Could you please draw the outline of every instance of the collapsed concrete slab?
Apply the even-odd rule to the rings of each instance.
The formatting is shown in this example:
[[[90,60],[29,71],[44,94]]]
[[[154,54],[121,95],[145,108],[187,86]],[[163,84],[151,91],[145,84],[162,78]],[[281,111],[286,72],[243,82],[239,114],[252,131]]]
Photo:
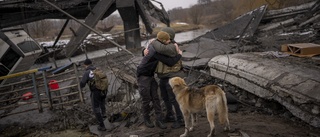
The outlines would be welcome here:
[[[197,59],[190,61],[184,61],[182,62],[183,66],[191,68],[197,68],[206,67],[208,62],[210,61],[210,58],[200,58],[202,59]]]
[[[320,127],[320,118],[319,114],[320,102],[320,70],[315,67],[307,67],[297,64],[284,62],[279,59],[271,60],[265,52],[261,53],[247,53],[227,55],[220,55],[213,58],[209,61],[208,65],[210,68],[210,75],[222,79],[224,79],[232,84],[241,88],[264,99],[277,101],[285,107],[295,116],[315,127]]]
[[[211,58],[217,56],[217,55],[228,54],[236,52],[236,48],[241,45],[231,41],[221,41],[215,40],[208,38],[199,38],[200,41],[195,43],[185,44],[179,48],[184,51],[182,57],[183,55],[183,59],[187,60],[191,60],[197,58]]]
[[[218,55],[234,53],[236,48],[240,45],[231,41],[219,41],[208,38],[200,38],[200,41],[196,43],[185,44],[185,45],[180,47],[180,49],[184,51],[182,55],[183,66],[191,68],[201,68],[206,67],[210,59]]]
[[[258,27],[263,16],[264,15],[267,8],[266,4],[241,16],[236,19],[230,23],[226,25],[219,28],[217,28],[208,32],[202,36],[202,37],[214,39],[219,40],[236,39],[246,37],[252,37]]]

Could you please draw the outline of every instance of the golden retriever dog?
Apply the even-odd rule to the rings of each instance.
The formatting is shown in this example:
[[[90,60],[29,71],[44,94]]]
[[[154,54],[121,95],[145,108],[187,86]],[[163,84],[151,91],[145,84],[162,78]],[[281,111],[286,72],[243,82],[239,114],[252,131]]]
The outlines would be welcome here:
[[[224,131],[230,130],[228,115],[227,100],[224,92],[221,88],[216,85],[208,85],[199,89],[195,89],[189,88],[183,79],[179,77],[174,77],[169,80],[170,87],[171,86],[176,97],[176,99],[179,104],[184,117],[185,123],[185,130],[184,134],[180,135],[180,137],[184,137],[188,135],[188,132],[194,129],[196,117],[196,113],[206,109],[207,114],[207,118],[209,122],[210,126],[210,132],[208,135],[208,137],[214,136],[215,132],[214,118],[217,111],[220,123],[224,125]],[[190,115],[191,119],[192,125],[190,125]]]

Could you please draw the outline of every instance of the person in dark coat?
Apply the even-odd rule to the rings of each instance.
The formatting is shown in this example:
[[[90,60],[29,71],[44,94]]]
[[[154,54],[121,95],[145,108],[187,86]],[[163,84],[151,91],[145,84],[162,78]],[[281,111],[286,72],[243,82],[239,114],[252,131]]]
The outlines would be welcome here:
[[[93,78],[93,70],[95,70],[97,68],[92,65],[92,61],[90,59],[86,59],[83,64],[84,64],[86,70],[85,71],[82,78],[80,83],[80,87],[83,88],[88,84],[89,88],[91,92],[90,95],[92,106],[93,111],[96,118],[99,124],[98,129],[100,131],[106,131],[106,129],[103,120],[104,122],[103,118],[106,118],[105,114],[106,112],[105,101],[106,97],[106,93],[98,89],[93,85],[90,84],[90,80],[94,79]]]
[[[168,44],[170,42],[170,38],[169,34],[165,33],[157,33],[161,35],[156,36],[161,39],[153,40],[147,48],[149,53],[145,55],[137,68],[137,79],[139,90],[142,100],[142,111],[145,125],[150,128],[154,127],[154,125],[152,121],[151,123],[150,117],[150,113],[153,107],[154,111],[155,109],[156,119],[156,124],[159,128],[163,129],[167,128],[167,126],[163,124],[162,110],[160,104],[160,100],[157,90],[158,92],[158,84],[155,79],[154,77],[156,66],[157,68],[158,61],[160,61],[169,66],[172,66],[178,62],[181,58],[182,51],[179,51],[179,53],[177,56],[173,57],[166,56],[158,53],[155,50],[151,45],[160,42],[164,44]],[[153,106],[151,108],[150,105],[151,101]]]

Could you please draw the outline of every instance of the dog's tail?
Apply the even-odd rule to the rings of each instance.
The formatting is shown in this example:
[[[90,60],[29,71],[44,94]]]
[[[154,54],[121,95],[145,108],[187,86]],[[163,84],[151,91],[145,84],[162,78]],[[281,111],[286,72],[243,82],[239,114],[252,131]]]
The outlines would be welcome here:
[[[219,86],[215,85],[211,85],[204,88],[205,92],[205,96],[206,96],[213,99],[214,98],[217,109],[217,111],[219,118],[220,123],[223,124],[227,122],[228,122],[228,114],[227,101],[225,93]]]
[[[222,124],[226,124],[225,123],[229,121],[227,121],[228,119],[228,112],[227,101],[226,96],[223,90],[219,87],[216,89],[216,93],[218,97],[218,102],[217,102],[218,104],[217,109],[220,123]]]

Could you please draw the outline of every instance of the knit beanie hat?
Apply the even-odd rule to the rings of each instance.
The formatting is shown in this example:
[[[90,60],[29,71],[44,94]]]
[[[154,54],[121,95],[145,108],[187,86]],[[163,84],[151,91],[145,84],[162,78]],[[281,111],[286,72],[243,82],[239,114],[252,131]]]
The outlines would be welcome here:
[[[84,65],[91,65],[92,63],[92,61],[91,60],[87,58],[84,62]]]
[[[169,27],[165,27],[160,30],[161,31],[167,32],[170,36],[170,39],[173,40],[174,40],[175,36],[175,32],[173,28]]]
[[[170,35],[167,33],[163,31],[159,31],[161,32],[158,32],[157,37],[158,40],[162,42],[166,42],[166,41],[170,40]]]

